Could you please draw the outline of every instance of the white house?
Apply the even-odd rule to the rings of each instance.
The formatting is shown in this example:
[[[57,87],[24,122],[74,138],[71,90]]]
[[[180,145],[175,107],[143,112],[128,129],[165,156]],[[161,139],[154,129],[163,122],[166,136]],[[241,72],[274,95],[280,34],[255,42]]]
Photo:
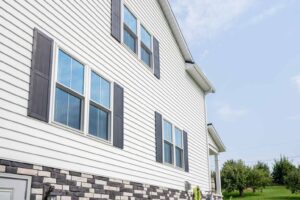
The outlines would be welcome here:
[[[1,0],[0,5],[0,200],[36,200],[45,199],[70,200],[119,199],[191,199],[191,190],[198,185],[203,193],[210,193],[211,189],[209,162],[209,156],[226,150],[212,125],[207,126],[205,96],[214,92],[214,88],[194,61],[167,0],[133,0],[47,1],[23,1]],[[221,199],[220,181],[217,181],[217,198]]]

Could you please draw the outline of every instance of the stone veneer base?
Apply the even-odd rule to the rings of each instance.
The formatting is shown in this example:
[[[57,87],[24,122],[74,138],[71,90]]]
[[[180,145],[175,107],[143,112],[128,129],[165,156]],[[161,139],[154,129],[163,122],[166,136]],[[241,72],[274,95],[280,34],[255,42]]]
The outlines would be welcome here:
[[[31,200],[43,200],[43,190],[50,186],[54,187],[52,194],[57,196],[57,200],[100,200],[104,199],[121,200],[168,199],[173,200],[181,199],[188,200],[192,199],[191,194],[184,191],[166,188],[140,183],[132,182],[124,180],[114,179],[106,177],[87,174],[42,166],[5,160],[0,159],[0,173],[5,173],[25,175],[32,177],[31,194]]]

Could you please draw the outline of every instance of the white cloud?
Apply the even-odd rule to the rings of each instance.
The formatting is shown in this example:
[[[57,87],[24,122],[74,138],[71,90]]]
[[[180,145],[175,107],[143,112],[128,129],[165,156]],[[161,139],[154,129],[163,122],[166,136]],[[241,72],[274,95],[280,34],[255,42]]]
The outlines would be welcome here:
[[[267,9],[264,10],[259,14],[255,16],[250,20],[250,24],[256,24],[265,19],[274,15],[287,6],[285,5],[287,4],[281,3],[280,4],[276,4]]]
[[[224,120],[230,121],[234,121],[243,117],[248,114],[248,110],[244,109],[233,108],[232,106],[228,105],[222,105],[218,110],[218,115]]]
[[[300,92],[300,74],[298,75],[297,75],[291,78],[292,83],[297,87],[299,92]]]
[[[171,0],[172,7],[186,37],[190,44],[195,44],[195,41],[200,42],[207,39],[210,39],[231,27],[237,20],[239,16],[246,12],[252,5],[255,0],[189,0],[188,2],[183,0]]]

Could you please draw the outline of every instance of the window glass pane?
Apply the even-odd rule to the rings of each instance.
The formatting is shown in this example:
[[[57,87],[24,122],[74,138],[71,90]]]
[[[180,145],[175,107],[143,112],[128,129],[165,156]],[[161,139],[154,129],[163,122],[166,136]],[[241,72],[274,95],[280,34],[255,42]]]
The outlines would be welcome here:
[[[103,106],[107,108],[111,107],[110,106],[110,83],[104,79],[102,77],[101,79],[101,93],[100,97],[101,97],[100,101]]]
[[[108,136],[109,136],[108,130],[109,114],[106,112],[101,110],[94,106],[90,105],[90,109],[89,128],[89,133],[97,137],[99,137],[103,139],[108,140]]]
[[[141,58],[145,64],[148,64],[146,65],[150,66],[150,60],[151,58],[150,53],[148,53],[142,46],[141,51]]]
[[[84,70],[84,66],[80,63],[77,61],[73,59],[72,62],[72,70],[71,85],[71,89],[75,90],[76,91],[81,94],[83,94],[83,90]]]
[[[67,118],[68,120],[68,93],[67,93],[60,89],[56,88],[55,101],[55,113],[54,120],[63,124],[68,125]]]
[[[125,7],[127,6],[124,6],[124,22],[131,30],[132,31],[136,34],[137,32],[137,20],[133,14]]]
[[[78,129],[80,129],[81,117],[81,100],[75,96],[69,95],[69,106],[68,111],[69,109],[68,118],[68,125],[71,127]]]
[[[58,61],[58,82],[71,89],[81,94],[83,94],[83,87],[84,71],[84,67],[82,64],[75,60],[65,53],[63,51],[59,50]]]
[[[175,131],[175,142],[176,146],[180,147],[181,149],[182,147],[182,131],[176,128]]]
[[[105,107],[108,108],[110,107],[110,83],[98,75],[96,73],[92,72],[91,79],[91,99],[96,102]]]
[[[172,157],[172,150],[173,146],[170,144],[166,142],[164,142],[164,160],[167,164],[168,163],[172,164],[173,163],[172,160],[173,160]]]
[[[63,51],[59,50],[58,61],[58,76],[57,78],[59,83],[60,83],[68,87],[70,87],[71,68],[71,57],[70,57],[66,54]]]
[[[166,140],[172,143],[173,143],[172,140],[172,124],[166,121],[164,121],[164,140]]]
[[[132,51],[136,53],[136,41],[134,37],[130,35],[128,31],[127,32],[125,28],[124,30],[124,42]]]
[[[81,99],[74,96],[58,88],[56,88],[55,105],[55,109],[54,120],[61,123],[76,129],[80,129],[81,125]]]
[[[141,26],[141,40],[150,50],[151,48],[151,36],[143,26]]]
[[[101,82],[100,78],[96,73],[92,72],[91,77],[91,96],[90,98],[94,101],[100,103],[100,100]]]
[[[178,167],[182,167],[182,162],[183,164],[182,159],[183,155],[183,151],[177,147],[176,148],[176,166]]]

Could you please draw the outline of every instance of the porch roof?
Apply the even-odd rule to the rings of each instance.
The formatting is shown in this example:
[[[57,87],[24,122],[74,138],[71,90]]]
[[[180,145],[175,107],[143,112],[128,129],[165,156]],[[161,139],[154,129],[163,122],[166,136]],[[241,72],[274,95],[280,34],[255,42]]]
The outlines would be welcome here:
[[[208,132],[209,136],[211,137],[213,141],[209,141],[209,145],[214,147],[215,145],[217,148],[218,153],[225,152],[226,150],[226,148],[220,137],[212,123],[208,123],[210,124],[207,124]]]

